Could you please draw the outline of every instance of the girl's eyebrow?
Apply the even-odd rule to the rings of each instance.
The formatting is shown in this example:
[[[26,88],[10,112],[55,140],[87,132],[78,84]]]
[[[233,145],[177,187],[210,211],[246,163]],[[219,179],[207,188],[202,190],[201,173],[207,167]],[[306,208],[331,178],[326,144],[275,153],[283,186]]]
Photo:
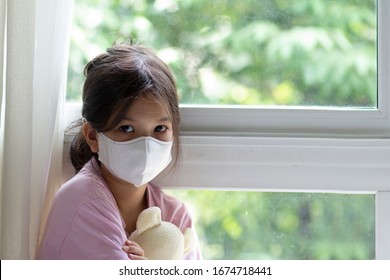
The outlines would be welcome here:
[[[167,116],[165,116],[161,118],[156,121],[157,122],[170,122],[171,120],[171,118]],[[137,121],[129,116],[125,116],[123,119],[128,121],[135,122]]]
[[[133,118],[126,116],[122,118],[124,119],[122,120],[132,121],[130,122],[135,122],[135,120]]]
[[[172,119],[167,116],[164,117],[158,120],[158,122],[170,122],[171,120]]]

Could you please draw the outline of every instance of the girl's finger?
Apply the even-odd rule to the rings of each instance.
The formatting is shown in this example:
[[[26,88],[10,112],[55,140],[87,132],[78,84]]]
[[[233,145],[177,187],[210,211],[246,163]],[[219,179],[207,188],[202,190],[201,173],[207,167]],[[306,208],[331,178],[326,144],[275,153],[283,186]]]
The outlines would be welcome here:
[[[129,258],[132,260],[147,260],[147,259],[146,257],[133,254],[129,254]]]

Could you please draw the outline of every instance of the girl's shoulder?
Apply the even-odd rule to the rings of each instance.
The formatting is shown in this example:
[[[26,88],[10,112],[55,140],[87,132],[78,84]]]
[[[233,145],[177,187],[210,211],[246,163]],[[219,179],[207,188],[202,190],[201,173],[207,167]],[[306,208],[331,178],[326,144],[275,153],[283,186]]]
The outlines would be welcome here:
[[[115,203],[113,197],[101,176],[100,172],[92,162],[89,162],[75,176],[68,181],[62,186],[60,188],[56,194],[55,201],[57,203],[70,206],[71,205],[75,208],[77,208],[84,203],[89,202],[96,200],[100,200],[105,201],[110,204]]]
[[[180,200],[166,193],[159,187],[152,184],[148,184],[147,189],[147,193],[148,207],[155,206],[162,208],[175,208],[173,209],[182,208],[186,208],[185,204]]]
[[[160,188],[156,186],[149,184],[147,188],[148,207],[156,206],[161,209],[162,220],[170,222],[176,225],[182,230],[188,227],[192,227],[192,216],[189,211],[186,205],[180,200],[174,197],[167,194]]]

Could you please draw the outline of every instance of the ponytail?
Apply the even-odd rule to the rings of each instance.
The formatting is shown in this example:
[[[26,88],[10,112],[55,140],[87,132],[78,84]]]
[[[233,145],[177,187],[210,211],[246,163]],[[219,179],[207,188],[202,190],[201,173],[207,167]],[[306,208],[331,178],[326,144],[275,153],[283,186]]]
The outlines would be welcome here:
[[[77,174],[89,160],[93,157],[97,158],[98,156],[97,154],[92,152],[90,148],[85,139],[81,129],[80,130],[75,136],[72,141],[70,148],[70,157],[72,164],[76,171]]]

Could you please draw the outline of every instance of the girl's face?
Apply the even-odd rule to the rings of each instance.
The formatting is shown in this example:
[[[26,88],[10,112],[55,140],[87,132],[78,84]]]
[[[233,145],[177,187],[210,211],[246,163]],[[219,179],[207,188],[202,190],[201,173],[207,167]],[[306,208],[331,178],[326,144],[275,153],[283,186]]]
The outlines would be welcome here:
[[[104,132],[105,135],[114,141],[122,142],[145,136],[150,136],[162,141],[169,141],[173,140],[173,130],[171,118],[167,111],[161,103],[145,98],[136,99],[129,108],[125,116],[121,121],[114,129]]]

